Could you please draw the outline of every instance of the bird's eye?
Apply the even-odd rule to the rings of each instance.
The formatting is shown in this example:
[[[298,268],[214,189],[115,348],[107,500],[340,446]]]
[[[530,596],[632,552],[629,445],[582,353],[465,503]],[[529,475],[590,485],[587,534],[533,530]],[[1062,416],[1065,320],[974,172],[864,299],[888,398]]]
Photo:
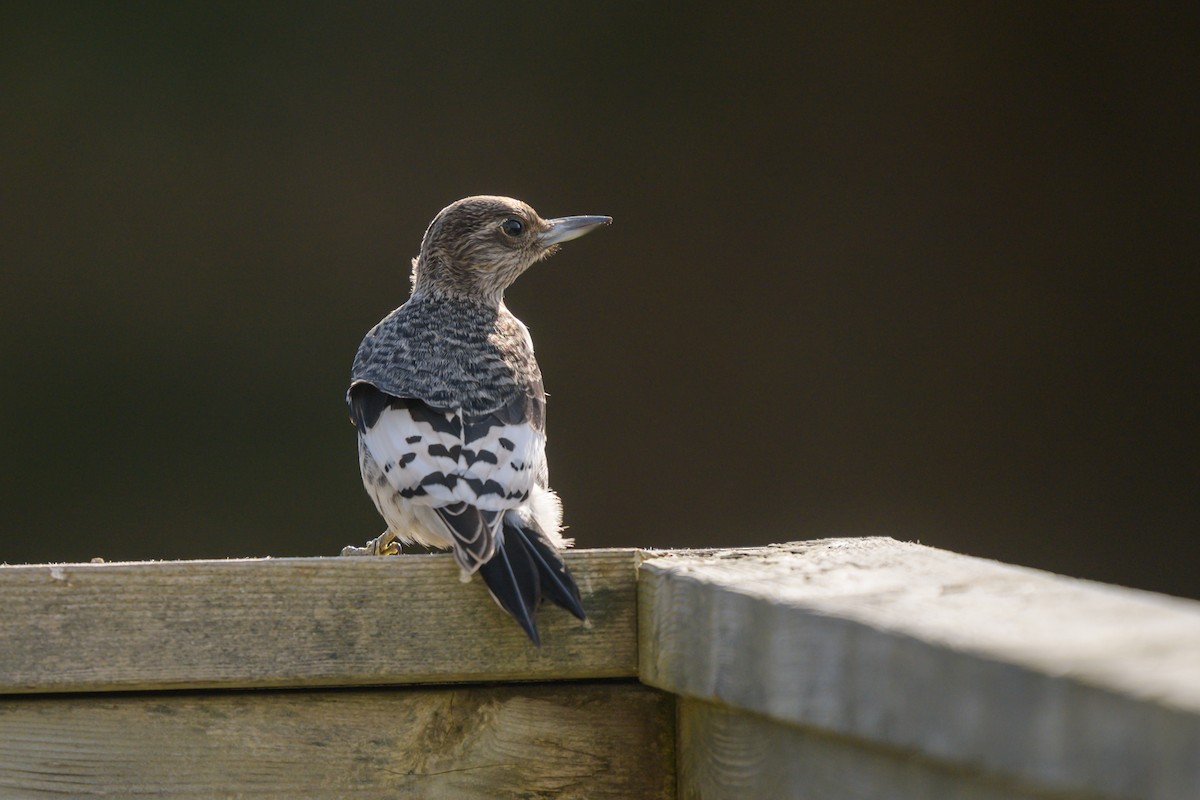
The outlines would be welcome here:
[[[507,235],[514,238],[520,235],[524,230],[524,224],[519,220],[515,218],[507,218],[501,225],[502,231]]]

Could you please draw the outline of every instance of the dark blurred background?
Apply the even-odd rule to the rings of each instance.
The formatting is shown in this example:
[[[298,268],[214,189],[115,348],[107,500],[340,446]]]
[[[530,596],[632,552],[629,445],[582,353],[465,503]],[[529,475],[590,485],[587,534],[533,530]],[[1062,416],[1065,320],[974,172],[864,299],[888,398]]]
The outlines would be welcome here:
[[[430,218],[449,201],[478,192],[516,195],[547,215],[612,214],[617,222],[528,273],[509,294],[509,305],[532,329],[549,390],[552,473],[580,547],[746,545],[825,536],[885,535],[1091,578],[1200,597],[1195,544],[1199,527],[1200,174],[1195,4],[1020,3],[923,5],[645,4],[8,3],[0,10],[0,354],[1,562],[334,554],[383,530],[357,476],[354,436],[342,401],[351,358],[364,331],[407,297],[408,263]]]

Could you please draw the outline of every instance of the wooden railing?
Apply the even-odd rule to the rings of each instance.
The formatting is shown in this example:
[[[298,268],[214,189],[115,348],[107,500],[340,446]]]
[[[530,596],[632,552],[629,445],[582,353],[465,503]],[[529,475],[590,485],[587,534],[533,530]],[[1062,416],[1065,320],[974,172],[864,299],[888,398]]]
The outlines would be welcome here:
[[[477,583],[461,584],[451,556],[423,556],[0,566],[0,797],[699,798],[1200,798],[1200,603],[1082,581],[880,538],[812,541],[763,548],[715,551],[580,550],[566,554],[592,621],[588,628],[553,606],[541,610],[542,648],[534,648]]]

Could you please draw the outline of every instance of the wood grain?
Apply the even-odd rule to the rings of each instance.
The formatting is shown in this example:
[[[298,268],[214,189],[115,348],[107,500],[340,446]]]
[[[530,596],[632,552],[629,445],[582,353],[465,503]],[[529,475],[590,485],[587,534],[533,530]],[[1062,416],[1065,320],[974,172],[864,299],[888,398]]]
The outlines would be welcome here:
[[[1063,795],[1034,794],[1017,786],[901,752],[884,749],[859,741],[822,735],[813,730],[775,722],[759,716],[698,701],[680,699],[678,713],[679,738],[678,791],[679,800],[779,800],[784,797],[811,800],[930,800],[1035,800]]]
[[[7,797],[149,796],[171,798],[480,798],[663,800],[674,797],[674,698],[634,683],[605,683],[371,690],[124,694],[103,696],[11,697],[0,701],[0,795]]]
[[[463,585],[450,555],[49,565],[0,567],[0,693],[190,688],[346,685],[633,677],[637,668],[635,550],[580,550],[566,553],[566,560],[577,581],[592,625],[588,628],[557,607],[544,605],[539,615],[543,645],[537,649],[494,602],[478,579]]]
[[[668,691],[895,749],[1052,791],[1159,800],[1200,796],[1200,603],[1082,581],[886,539],[847,539],[808,542],[748,550],[650,555],[640,567],[641,678]]]

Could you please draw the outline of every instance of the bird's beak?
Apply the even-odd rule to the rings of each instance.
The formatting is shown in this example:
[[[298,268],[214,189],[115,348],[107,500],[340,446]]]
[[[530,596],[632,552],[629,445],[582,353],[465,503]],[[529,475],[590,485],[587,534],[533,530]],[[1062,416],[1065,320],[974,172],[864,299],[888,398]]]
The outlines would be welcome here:
[[[547,220],[549,227],[538,235],[538,243],[545,247],[551,246],[575,239],[601,226],[607,225],[612,222],[612,218],[608,216],[572,216]]]

